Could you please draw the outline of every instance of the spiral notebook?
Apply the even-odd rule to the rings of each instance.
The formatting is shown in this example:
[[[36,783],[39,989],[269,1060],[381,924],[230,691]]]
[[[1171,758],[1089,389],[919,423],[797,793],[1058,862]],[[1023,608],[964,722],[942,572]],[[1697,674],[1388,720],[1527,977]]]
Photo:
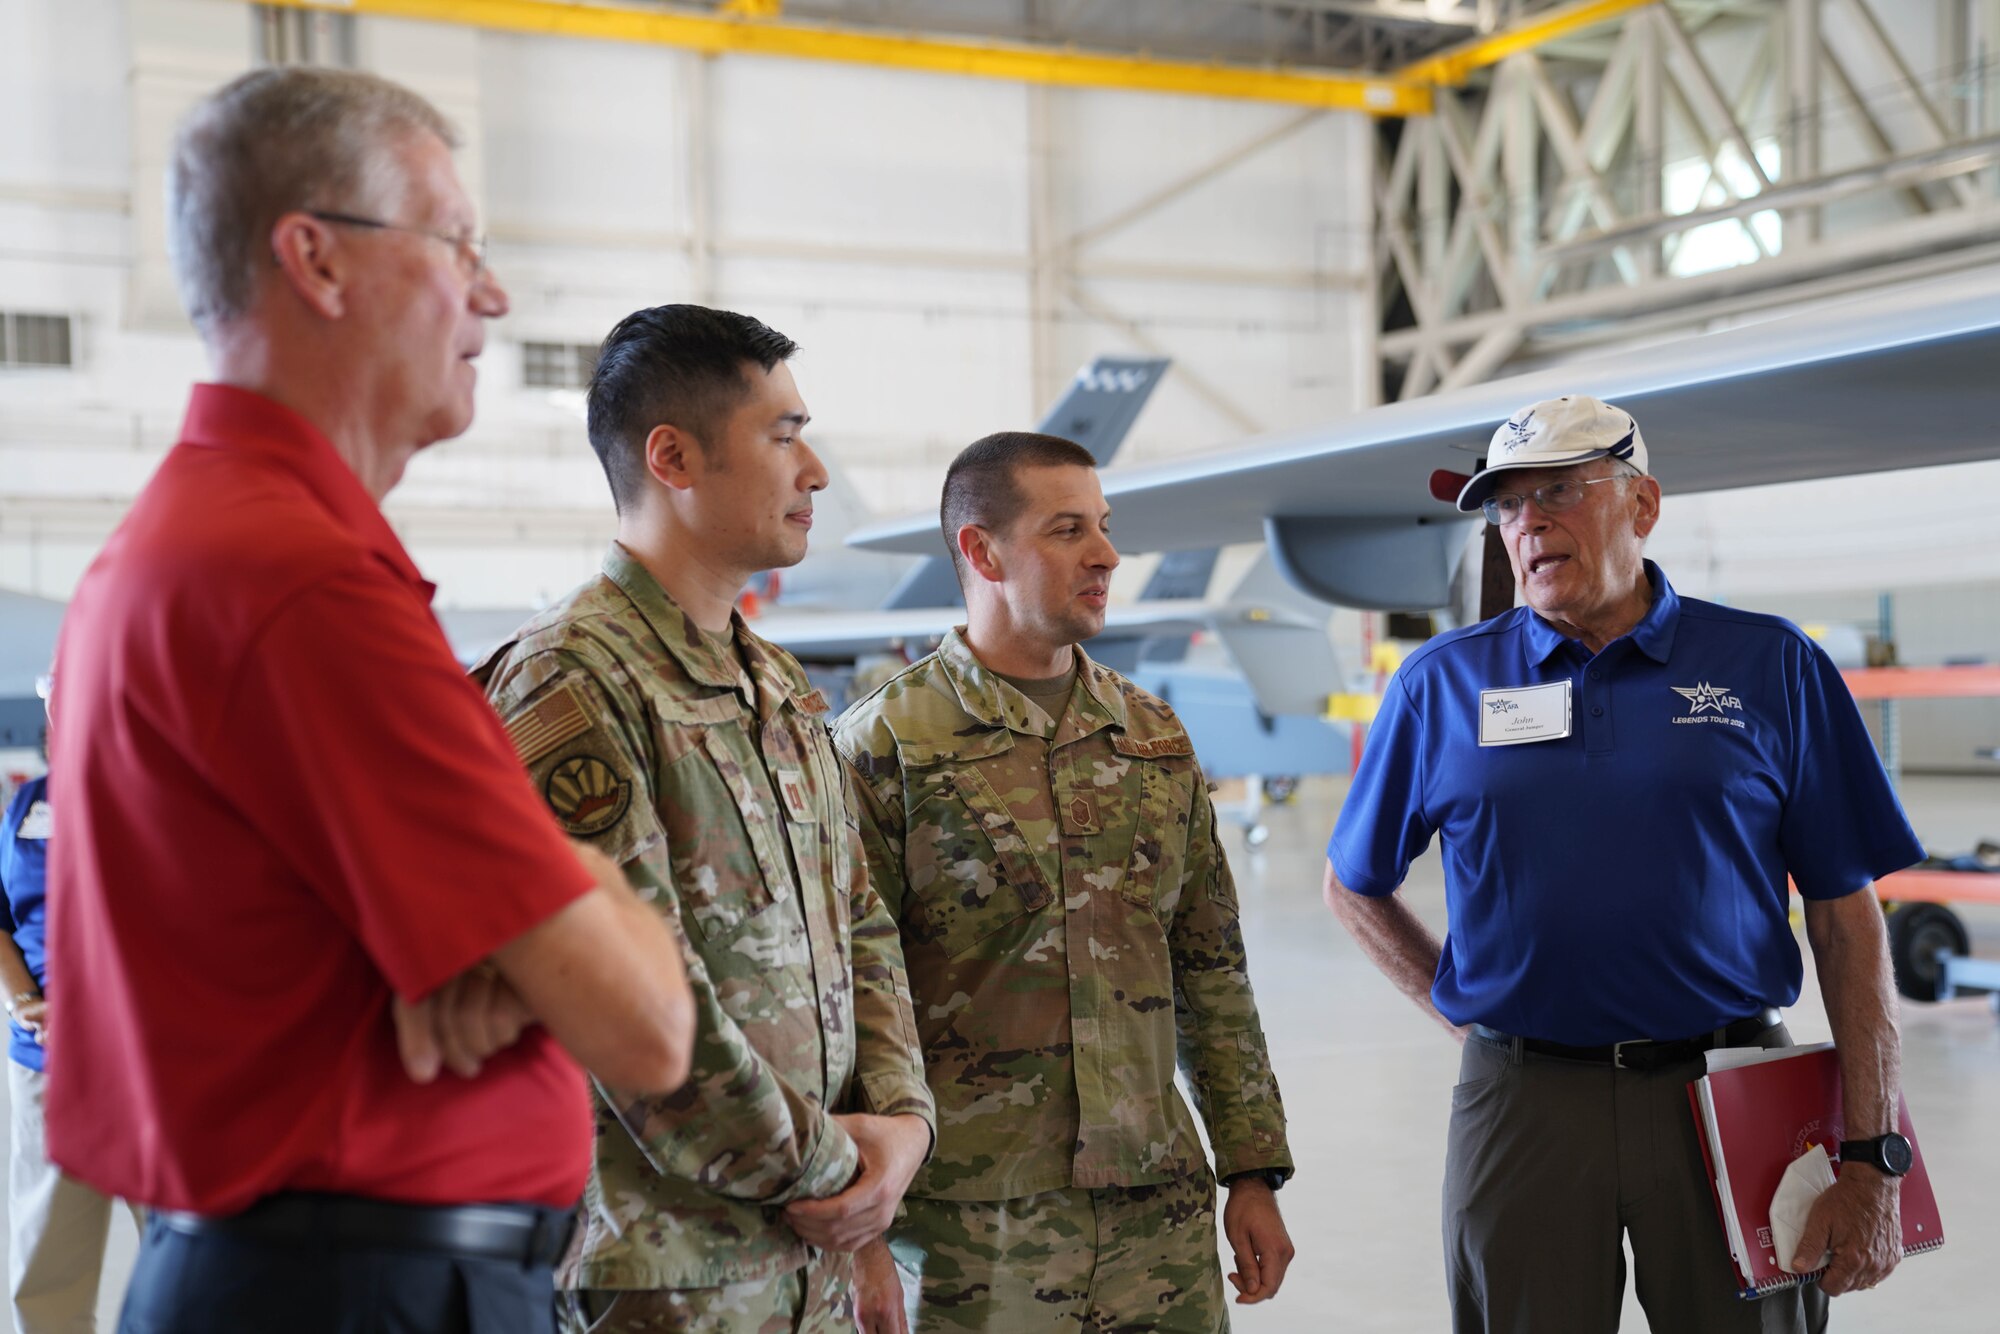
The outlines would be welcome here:
[[[1718,1208],[1739,1277],[1739,1296],[1752,1299],[1797,1284],[1824,1271],[1791,1275],[1780,1266],[1771,1241],[1770,1204],[1788,1164],[1817,1144],[1836,1156],[1843,1136],[1841,1082],[1836,1052],[1831,1044],[1780,1049],[1726,1048],[1708,1053],[1709,1074],[1689,1084],[1689,1095]],[[1907,1105],[1899,1096],[1898,1129],[1912,1142],[1914,1162],[1900,1189],[1904,1254],[1932,1251],[1943,1244],[1944,1236],[1922,1150],[1913,1129]]]

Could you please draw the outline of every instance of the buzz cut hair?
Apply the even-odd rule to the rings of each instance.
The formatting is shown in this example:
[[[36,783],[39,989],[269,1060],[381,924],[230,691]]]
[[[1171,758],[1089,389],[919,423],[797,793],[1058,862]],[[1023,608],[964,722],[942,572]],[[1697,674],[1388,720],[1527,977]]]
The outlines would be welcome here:
[[[1029,432],[1000,432],[983,437],[962,450],[949,465],[944,482],[940,507],[940,526],[962,591],[967,583],[966,565],[957,541],[959,530],[969,524],[1002,534],[1018,519],[1027,502],[1019,482],[1019,473],[1028,468],[1069,466],[1095,469],[1098,461],[1083,447],[1063,437]]]
[[[318,209],[362,213],[394,213],[411,183],[390,148],[405,137],[429,134],[456,150],[461,138],[449,121],[418,93],[369,73],[324,68],[284,67],[254,70],[233,80],[200,102],[183,122],[173,143],[166,173],[167,242],[177,285],[188,317],[205,337],[249,312],[272,261],[272,229],[285,214]]]
[[[751,316],[689,304],[671,304],[642,309],[623,318],[603,342],[587,391],[587,433],[606,475],[617,511],[623,515],[641,497],[648,474],[645,459],[646,441],[657,425],[672,425],[692,436],[705,458],[714,459],[724,424],[753,388],[745,367],[754,364],[767,373],[799,351],[797,343]]]

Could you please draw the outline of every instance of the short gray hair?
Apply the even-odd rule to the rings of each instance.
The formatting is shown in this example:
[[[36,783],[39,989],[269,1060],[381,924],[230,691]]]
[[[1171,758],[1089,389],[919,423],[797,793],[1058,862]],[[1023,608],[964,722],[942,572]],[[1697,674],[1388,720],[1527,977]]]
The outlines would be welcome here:
[[[348,210],[393,206],[404,183],[383,148],[400,137],[428,132],[455,149],[460,137],[447,119],[419,94],[372,74],[321,68],[264,68],[236,78],[195,107],[178,132],[167,169],[168,247],[186,312],[203,333],[248,311],[261,275],[270,264],[270,234],[277,220],[290,211],[318,208]]]

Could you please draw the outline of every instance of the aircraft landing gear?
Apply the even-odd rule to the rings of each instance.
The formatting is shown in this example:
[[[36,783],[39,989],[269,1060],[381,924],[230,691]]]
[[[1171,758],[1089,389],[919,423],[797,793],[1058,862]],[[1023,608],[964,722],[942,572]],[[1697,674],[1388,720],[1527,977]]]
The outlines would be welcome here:
[[[1927,1002],[1939,1000],[1944,987],[1944,966],[1937,957],[1942,950],[1959,957],[1969,953],[1969,938],[1962,919],[1950,909],[1937,903],[1907,902],[1892,906],[1887,916],[1892,967],[1898,992],[1906,998]]]

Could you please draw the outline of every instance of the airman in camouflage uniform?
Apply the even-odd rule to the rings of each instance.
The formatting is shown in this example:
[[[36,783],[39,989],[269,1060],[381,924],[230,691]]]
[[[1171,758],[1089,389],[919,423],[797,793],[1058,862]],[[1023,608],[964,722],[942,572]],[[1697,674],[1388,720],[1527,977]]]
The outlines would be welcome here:
[[[598,577],[531,621],[475,670],[563,827],[620,861],[634,888],[682,931],[697,1011],[692,1077],[664,1098],[597,1086],[597,1149],[575,1244],[556,1276],[568,1327],[624,1331],[724,1331],[735,1334],[853,1329],[852,1257],[806,1243],[785,1206],[842,1195],[875,1152],[854,1122],[908,1116],[934,1130],[933,1103],[923,1080],[897,930],[868,880],[849,780],[829,741],[823,700],[791,656],[753,633],[734,612],[720,631],[705,631],[634,552],[614,542]],[[665,334],[621,325],[608,344],[685,338],[719,312],[668,306],[657,319]],[[719,503],[744,502],[758,465],[755,455],[727,460],[738,490]],[[800,466],[823,484],[825,473],[807,451]],[[621,502],[621,538],[632,509]]]
[[[1291,1254],[1269,1192],[1291,1169],[1279,1096],[1248,981],[1233,880],[1218,843],[1209,793],[1185,732],[1166,704],[1072,648],[1073,683],[1014,684],[983,662],[968,640],[998,641],[989,602],[969,586],[967,629],[841,716],[835,742],[858,776],[872,877],[902,931],[928,1079],[938,1104],[939,1144],[912,1184],[889,1240],[920,1330],[1164,1329],[1209,1332],[1227,1327],[1215,1231],[1214,1186],[1192,1117],[1175,1086],[1176,1052],[1187,1071],[1223,1177],[1251,1177],[1269,1212],[1254,1243]],[[1105,540],[1094,601],[1101,627],[1101,587],[1117,557]],[[1076,473],[1103,505],[1086,453]],[[1258,1286],[1256,1298],[1275,1290],[1283,1264]],[[945,531],[955,530],[948,481]],[[1254,1269],[1239,1241],[1239,1269]]]

